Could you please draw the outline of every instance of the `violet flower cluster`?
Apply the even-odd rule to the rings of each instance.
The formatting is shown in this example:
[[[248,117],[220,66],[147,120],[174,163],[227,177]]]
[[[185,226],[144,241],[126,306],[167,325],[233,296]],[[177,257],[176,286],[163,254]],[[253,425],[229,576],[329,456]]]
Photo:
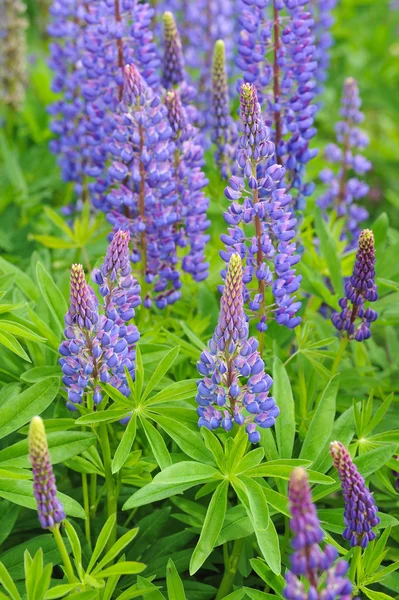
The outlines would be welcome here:
[[[284,168],[270,160],[274,156],[275,148],[270,138],[270,133],[264,122],[254,85],[246,83],[241,86],[240,100],[241,133],[237,155],[237,163],[242,177],[232,177],[224,194],[232,202],[224,217],[229,227],[228,232],[220,237],[226,245],[226,250],[221,252],[222,257],[227,263],[232,253],[238,253],[245,262],[243,281],[245,285],[244,300],[248,303],[249,309],[258,315],[257,329],[263,333],[267,327],[267,317],[274,314],[277,322],[291,329],[295,328],[301,321],[297,313],[301,305],[294,295],[300,286],[301,277],[296,274],[294,267],[299,261],[299,256],[296,252],[295,235],[295,227],[297,222],[290,209],[291,198],[280,185],[284,175]],[[266,288],[270,287],[275,301],[267,307]],[[255,228],[255,235],[245,231],[248,227]],[[252,282],[256,282],[257,290],[250,289]]]
[[[351,600],[352,594],[352,584],[346,576],[349,568],[348,562],[340,560],[334,565],[338,555],[337,551],[332,545],[325,545],[323,551],[320,546],[324,536],[311,495],[306,472],[303,468],[299,467],[294,469],[291,475],[289,486],[289,501],[291,514],[290,527],[294,534],[291,544],[294,551],[291,557],[291,566],[286,575],[286,586],[283,591],[285,600]],[[325,572],[325,578],[320,579]]]
[[[209,202],[203,190],[208,182],[202,170],[204,163],[204,151],[199,139],[199,133],[197,128],[190,124],[186,110],[183,106],[178,91],[173,90],[168,92],[165,97],[168,119],[172,129],[175,146],[174,159],[174,174],[176,186],[177,199],[176,208],[178,215],[178,222],[174,225],[175,241],[176,245],[183,248],[188,244],[189,248],[182,261],[182,269],[191,275],[195,281],[203,281],[208,275],[209,266],[205,257],[205,247],[210,238],[206,231],[211,226],[207,214]]]
[[[286,168],[284,187],[295,190],[297,208],[304,208],[305,197],[310,195],[314,189],[313,183],[305,183],[305,166],[317,154],[317,150],[310,147],[310,142],[316,133],[314,118],[318,108],[314,101],[316,90],[315,72],[317,67],[315,42],[313,32],[314,21],[310,12],[304,10],[309,0],[274,0],[270,18],[268,12],[269,4],[268,0],[246,0],[240,19],[242,29],[238,46],[237,64],[243,74],[244,81],[255,85],[258,92],[260,101],[267,113],[266,125],[270,127],[272,140],[275,144],[275,155],[272,160]]]
[[[20,109],[25,98],[25,89],[27,84],[26,43],[26,30],[28,26],[28,22],[25,17],[26,7],[24,0],[3,0],[0,4],[0,99],[2,104],[7,105],[16,110]]]
[[[257,349],[258,341],[253,337],[249,338],[248,327],[243,307],[243,276],[241,260],[239,254],[233,253],[230,258],[220,306],[218,324],[207,349],[202,352],[197,368],[202,377],[197,383],[198,390],[196,399],[198,404],[199,425],[214,430],[221,427],[227,431],[231,430],[235,422],[240,426],[245,425],[250,443],[257,443],[260,439],[260,434],[256,427],[268,428],[273,426],[280,411],[273,398],[268,395],[273,382],[271,377],[265,373],[263,361]]]
[[[126,379],[125,368],[135,379],[135,345],[139,338],[139,333],[136,326],[129,323],[135,315],[135,309],[140,303],[140,287],[131,273],[129,257],[129,233],[118,230],[108,248],[104,262],[100,268],[93,271],[93,280],[99,287],[99,292],[103,300],[101,306],[92,288],[86,282],[82,265],[72,265],[71,272],[70,307],[65,317],[65,339],[61,345],[59,351],[61,355],[60,363],[63,374],[63,382],[68,393],[67,407],[74,411],[91,394],[95,406],[102,401],[100,383],[109,383],[123,394],[128,396],[129,390]]]
[[[222,177],[226,179],[232,174],[232,170],[238,137],[236,124],[230,114],[230,109],[228,83],[226,68],[225,45],[223,40],[218,40],[215,45],[214,50],[212,68],[211,107],[212,124],[211,135],[212,142],[216,145],[215,160],[221,171]]]
[[[339,301],[341,312],[335,312],[332,316],[332,321],[335,327],[340,331],[346,331],[349,339],[353,338],[357,341],[361,342],[371,337],[370,325],[378,318],[378,313],[369,307],[365,308],[365,302],[375,302],[378,298],[377,287],[375,283],[375,271],[374,267],[375,259],[374,240],[373,231],[366,229],[361,232],[358,242],[358,250],[352,276],[345,282],[345,297]]]
[[[172,13],[168,11],[163,14],[164,32],[164,53],[162,63],[162,84],[166,89],[170,89],[182,83],[185,79],[185,71],[184,62],[181,39]]]
[[[344,539],[349,540],[351,546],[360,546],[365,549],[369,542],[375,539],[376,535],[373,529],[381,522],[377,514],[378,509],[376,506],[372,495],[366,486],[364,479],[360,474],[352,460],[348,451],[341,442],[335,441],[330,444],[330,453],[333,460],[334,466],[337,470],[340,479],[345,502],[344,521],[346,527],[343,533]]]
[[[324,168],[319,175],[320,180],[328,187],[325,192],[318,200],[318,204],[327,216],[330,211],[335,210],[338,218],[343,220],[341,239],[346,240],[349,249],[355,247],[356,240],[360,232],[359,224],[368,218],[368,211],[357,203],[368,194],[369,188],[367,184],[358,177],[366,174],[371,168],[371,163],[361,154],[355,152],[364,150],[369,142],[368,137],[357,125],[363,121],[364,116],[360,109],[361,103],[357,83],[352,77],[345,80],[340,114],[344,118],[336,124],[336,133],[337,143],[328,145],[325,150],[325,158],[332,163],[338,165],[338,172],[330,168]]]
[[[57,491],[56,482],[50,458],[47,440],[43,420],[38,416],[32,418],[29,429],[29,456],[32,467],[34,494],[36,501],[39,520],[42,528],[52,528],[64,520],[66,517],[62,504],[57,497]]]

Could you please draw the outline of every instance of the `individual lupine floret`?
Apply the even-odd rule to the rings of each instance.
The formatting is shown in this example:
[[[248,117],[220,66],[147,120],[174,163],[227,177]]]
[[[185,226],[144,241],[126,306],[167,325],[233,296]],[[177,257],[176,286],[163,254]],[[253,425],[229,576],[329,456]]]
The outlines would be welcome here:
[[[325,545],[323,551],[320,546],[324,536],[311,495],[306,472],[302,467],[294,468],[290,478],[289,489],[289,500],[291,516],[290,527],[294,535],[291,545],[294,551],[291,557],[291,566],[286,575],[286,586],[283,591],[284,597],[288,600],[351,600],[352,584],[346,576],[349,566],[346,561],[340,560],[334,565],[338,555],[337,551],[332,545]],[[306,580],[308,584],[306,588],[302,580]],[[321,576],[326,572],[325,579]]]
[[[380,523],[380,519],[377,515],[378,508],[376,506],[372,494],[366,486],[364,479],[360,474],[349,453],[342,443],[338,441],[335,441],[330,444],[330,453],[333,460],[334,466],[337,470],[340,479],[345,502],[344,521],[346,527],[343,533],[343,538],[350,541],[351,546],[360,546],[365,549],[369,542],[375,539],[376,535],[373,529]]]
[[[166,89],[170,89],[182,83],[185,79],[185,75],[184,62],[181,39],[172,13],[168,11],[163,14],[164,32],[164,52],[162,64],[162,84]]]
[[[117,232],[109,247],[105,261],[101,268],[94,272],[95,283],[101,282],[100,291],[105,301],[100,308],[94,291],[86,282],[83,267],[79,265],[72,265],[71,273],[70,308],[65,317],[65,333],[66,340],[62,342],[59,351],[61,355],[60,363],[63,373],[63,381],[68,393],[67,407],[71,410],[75,410],[91,394],[95,405],[102,401],[100,383],[109,383],[126,396],[129,392],[125,372],[126,368],[134,381],[135,374],[135,345],[139,338],[138,329],[133,325],[128,323],[134,316],[134,310],[140,302],[140,287],[130,273],[130,264],[126,262],[126,248],[129,241],[128,235],[123,231]]]
[[[302,208],[306,197],[312,193],[315,184],[305,182],[305,166],[317,154],[317,150],[310,148],[310,141],[315,135],[314,118],[318,108],[315,103],[316,85],[314,74],[316,68],[314,36],[312,30],[314,23],[311,14],[305,10],[308,0],[275,0],[272,4],[272,16],[268,12],[269,0],[246,0],[240,19],[242,28],[238,48],[237,66],[242,70],[245,82],[254,84],[258,92],[260,101],[267,114],[266,125],[271,129],[271,138],[275,145],[275,156],[274,161],[286,168],[283,186],[295,192],[296,207]]]
[[[220,169],[223,178],[227,178],[232,174],[232,170],[236,148],[236,144],[238,136],[236,125],[230,114],[229,96],[225,54],[225,45],[223,40],[218,40],[215,45],[214,50],[212,68],[211,103],[212,128],[211,139],[216,145],[215,160]]]
[[[77,200],[76,206],[78,210],[87,197],[86,175],[99,175],[103,167],[104,157],[97,152],[96,157],[96,168],[93,164],[93,150],[101,141],[101,137],[90,125],[86,101],[80,92],[86,77],[82,61],[84,50],[84,35],[85,17],[87,4],[73,0],[53,0],[50,11],[51,20],[47,30],[52,39],[50,46],[50,66],[53,72],[52,91],[62,96],[48,107],[48,111],[51,116],[50,128],[57,137],[50,142],[50,149],[57,157],[64,181],[73,182]]]
[[[110,167],[103,194],[95,201],[95,205],[107,212],[107,218],[115,227],[129,231],[133,244],[132,262],[140,266],[142,279],[148,287],[144,303],[147,307],[151,305],[153,294],[158,308],[164,308],[180,298],[180,275],[177,269],[178,263],[175,228],[179,218],[174,177],[174,151],[173,132],[167,117],[167,110],[159,98],[145,82],[134,65],[126,65],[125,70],[125,79],[123,99],[119,111],[113,118],[113,138],[107,148],[115,160]]]
[[[267,327],[267,318],[274,314],[278,323],[292,329],[300,323],[301,319],[296,314],[301,305],[292,295],[299,289],[301,277],[296,274],[294,267],[299,260],[294,242],[296,221],[289,208],[291,198],[280,185],[284,174],[284,168],[270,161],[274,153],[274,145],[269,138],[269,132],[262,117],[255,87],[250,84],[242,84],[240,92],[241,133],[237,155],[237,164],[243,177],[232,177],[225,193],[231,204],[224,217],[229,226],[228,233],[221,236],[222,241],[226,244],[226,251],[221,252],[222,258],[228,263],[231,254],[237,252],[246,263],[244,270],[244,282],[247,286],[243,295],[251,311],[258,315],[257,329],[263,333]],[[275,300],[271,306],[267,306],[266,287],[270,287]],[[245,231],[248,225],[254,226],[256,235],[250,236]],[[250,292],[250,284],[254,279],[257,283],[256,293]]]
[[[204,153],[202,145],[198,141],[198,129],[189,123],[187,112],[183,106],[178,92],[173,90],[166,93],[165,100],[169,122],[173,131],[173,137],[176,149],[174,155],[174,174],[176,183],[178,222],[175,226],[176,245],[184,248],[188,245],[190,249],[183,258],[182,263],[183,270],[191,274],[194,280],[199,281],[207,279],[209,264],[206,260],[205,253],[206,244],[209,240],[209,235],[205,233],[210,224],[207,214],[209,203],[203,190],[208,182],[202,170],[204,163]]]
[[[358,250],[352,275],[345,284],[345,297],[339,300],[341,312],[335,312],[332,316],[332,321],[334,325],[338,330],[347,332],[348,338],[361,342],[371,337],[370,324],[378,318],[378,313],[370,308],[365,308],[365,302],[375,302],[378,298],[377,287],[375,283],[375,272],[374,265],[375,261],[374,236],[371,230],[366,229],[361,232],[358,242]]]
[[[371,168],[371,162],[356,151],[363,151],[368,145],[369,141],[367,135],[357,126],[363,121],[364,116],[360,109],[361,103],[357,83],[352,77],[345,80],[340,114],[344,119],[336,124],[336,135],[337,143],[328,145],[325,150],[325,157],[333,164],[339,165],[338,173],[329,168],[322,169],[319,176],[321,181],[328,186],[327,190],[318,200],[318,204],[327,216],[330,211],[335,210],[339,219],[343,220],[341,239],[347,240],[349,250],[355,246],[356,240],[360,232],[359,224],[368,218],[368,211],[357,203],[367,195],[369,188],[367,184],[358,177],[366,174]]]
[[[248,338],[248,326],[243,307],[243,276],[240,256],[235,253],[230,256],[226,279],[221,300],[218,324],[209,343],[209,349],[202,352],[197,368],[203,378],[197,382],[198,391],[196,399],[198,404],[199,425],[213,430],[221,427],[227,431],[231,430],[235,422],[240,426],[245,425],[250,443],[257,443],[260,439],[260,434],[257,428],[268,428],[273,426],[279,413],[279,409],[273,397],[269,397],[269,391],[273,383],[271,377],[265,373],[263,361],[257,349],[259,343],[254,337]]]
[[[3,0],[0,4],[0,99],[4,105],[8,105],[16,110],[20,109],[25,99],[25,88],[27,84],[26,45],[26,31],[28,23],[24,15],[26,11],[26,3],[22,0]]]
[[[43,420],[38,415],[31,420],[29,431],[29,455],[32,466],[33,476],[34,495],[37,503],[38,516],[40,523],[43,528],[52,528],[65,519],[66,517],[62,504],[57,497],[57,491],[56,482],[50,458],[47,440]]]

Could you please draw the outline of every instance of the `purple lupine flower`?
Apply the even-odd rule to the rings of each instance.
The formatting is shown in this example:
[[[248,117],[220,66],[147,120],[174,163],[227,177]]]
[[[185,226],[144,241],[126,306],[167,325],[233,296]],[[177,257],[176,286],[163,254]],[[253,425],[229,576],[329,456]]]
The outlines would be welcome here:
[[[75,411],[89,393],[93,395],[94,404],[100,403],[102,399],[100,383],[109,383],[125,395],[129,394],[125,371],[126,368],[134,381],[135,374],[135,345],[139,338],[137,327],[128,323],[134,316],[134,310],[140,302],[140,287],[130,273],[130,264],[128,260],[128,247],[129,237],[126,232],[118,231],[110,245],[103,265],[93,273],[93,279],[99,286],[100,293],[103,297],[103,305],[99,305],[93,289],[86,283],[83,267],[79,265],[72,265],[71,272],[70,308],[65,317],[65,338],[59,349],[61,356],[59,362],[62,368],[64,385],[68,393],[67,408]]]
[[[373,231],[366,229],[361,232],[358,242],[358,250],[352,275],[345,284],[345,297],[339,301],[341,312],[335,312],[332,316],[332,321],[335,327],[340,331],[346,331],[348,338],[361,342],[371,337],[370,324],[377,319],[378,313],[369,307],[365,308],[365,302],[375,302],[378,298],[377,287],[375,283],[375,272],[374,267],[375,259],[374,240]]]
[[[357,203],[368,194],[369,188],[367,184],[358,177],[367,173],[371,168],[371,163],[366,158],[356,151],[365,149],[369,143],[368,136],[357,126],[362,122],[364,117],[360,109],[361,103],[357,83],[352,77],[345,80],[340,114],[344,119],[336,124],[336,133],[337,143],[327,145],[324,156],[333,164],[340,165],[337,173],[329,168],[323,169],[319,175],[320,180],[327,186],[327,190],[317,201],[324,213],[335,210],[339,219],[343,219],[344,224],[341,239],[346,240],[348,244],[348,250],[354,248],[360,231],[359,224],[368,218],[368,211]]]
[[[360,474],[351,457],[348,451],[340,441],[335,441],[330,444],[330,453],[333,460],[334,466],[337,470],[340,479],[345,502],[344,521],[346,527],[343,533],[344,539],[349,540],[351,546],[360,546],[365,549],[369,542],[375,539],[376,535],[372,528],[377,526],[381,522],[377,514],[378,509],[375,504],[372,494],[366,486],[364,479]]]
[[[220,169],[223,178],[228,178],[232,173],[232,169],[236,150],[237,134],[236,124],[230,114],[229,98],[225,54],[225,45],[223,40],[218,40],[215,45],[214,49],[212,69],[211,104],[212,126],[211,140],[216,144],[215,160]]]
[[[164,32],[164,52],[162,66],[162,70],[163,74],[162,79],[162,84],[166,89],[170,89],[184,81],[185,77],[184,62],[181,39],[172,13],[168,11],[163,14]]]
[[[244,292],[244,300],[248,303],[249,309],[258,315],[257,327],[263,333],[267,327],[267,319],[275,313],[276,322],[293,330],[302,320],[296,314],[301,305],[292,295],[298,290],[301,278],[296,273],[294,267],[299,260],[294,242],[296,221],[289,208],[291,198],[280,185],[285,172],[284,168],[270,161],[274,153],[274,145],[269,138],[270,133],[262,117],[255,87],[247,83],[241,86],[240,96],[241,133],[237,155],[237,164],[243,177],[232,177],[225,193],[231,204],[224,217],[229,226],[228,233],[221,236],[222,241],[226,244],[226,251],[221,252],[222,257],[227,263],[232,253],[239,253],[242,259],[246,261],[244,272],[244,282],[248,287]],[[274,305],[266,306],[265,290],[270,285],[274,298]],[[244,231],[249,224],[256,229],[252,238]],[[254,279],[257,283],[257,290],[250,294],[249,287]]]
[[[204,163],[203,148],[198,139],[198,129],[190,124],[186,110],[183,106],[178,92],[173,90],[166,93],[165,100],[169,122],[173,131],[173,137],[176,148],[174,155],[174,173],[176,184],[178,221],[174,228],[176,244],[180,247],[189,246],[189,252],[184,255],[182,262],[182,269],[190,274],[195,281],[203,281],[208,275],[209,262],[207,263],[205,255],[205,248],[210,236],[205,233],[210,224],[207,214],[209,202],[203,191],[208,182],[202,170]]]
[[[351,600],[352,584],[346,576],[349,566],[346,561],[340,560],[334,565],[338,555],[337,551],[332,545],[325,545],[323,551],[320,546],[324,536],[311,495],[306,471],[299,466],[293,470],[290,478],[289,489],[289,499],[291,515],[290,527],[294,534],[294,537],[291,544],[294,551],[291,557],[291,566],[286,575],[286,586],[283,591],[285,600]],[[308,581],[306,591],[302,578]],[[326,571],[326,577],[323,584],[321,577]]]
[[[36,499],[39,520],[42,528],[53,528],[59,523],[63,521],[66,517],[62,504],[57,497],[57,491],[56,482],[50,458],[46,435],[43,420],[38,416],[32,418],[29,430],[29,455],[32,466],[33,477],[34,495]]]
[[[157,308],[164,308],[179,299],[181,283],[179,276],[175,226],[179,218],[174,177],[174,156],[175,148],[172,129],[167,118],[167,110],[160,99],[146,83],[134,65],[126,65],[125,70],[125,81],[123,91],[123,100],[117,113],[113,119],[113,138],[107,147],[115,160],[108,170],[107,193],[94,202],[106,212],[108,220],[118,229],[129,231],[133,244],[132,261],[140,267],[142,277],[149,289],[144,304],[150,307],[154,295]]]
[[[275,0],[272,4],[272,16],[268,14],[269,0],[246,0],[240,19],[242,28],[238,48],[237,65],[243,73],[244,81],[254,85],[258,91],[260,102],[267,112],[266,125],[271,129],[271,138],[275,145],[275,155],[273,161],[284,166],[286,170],[282,186],[295,192],[295,200],[297,208],[303,208],[305,199],[314,189],[314,183],[305,183],[305,165],[317,155],[317,150],[310,147],[310,141],[315,135],[314,118],[318,108],[314,102],[316,87],[314,73],[316,68],[314,36],[312,30],[314,22],[311,14],[304,9],[309,0]]]
[[[25,99],[25,89],[27,84],[26,43],[26,30],[28,26],[28,22],[24,15],[27,7],[23,0],[2,0],[0,7],[0,97],[2,104],[10,106],[15,110],[20,109]]]
[[[257,428],[268,428],[273,426],[279,413],[279,409],[273,397],[269,397],[269,391],[273,383],[271,377],[265,373],[263,361],[257,349],[259,343],[254,337],[248,338],[248,326],[243,307],[243,276],[241,260],[239,254],[233,253],[230,258],[220,306],[218,324],[210,341],[208,349],[203,351],[197,364],[197,368],[202,377],[197,383],[198,424],[213,430],[220,426],[227,431],[231,430],[234,423],[241,426],[245,425],[250,443],[257,443],[260,439],[260,434]]]
[[[87,4],[82,1],[70,0],[53,0],[50,10],[51,20],[47,30],[52,40],[50,44],[50,66],[53,72],[52,91],[62,96],[48,107],[51,118],[50,129],[57,137],[50,142],[50,149],[56,156],[64,181],[73,182],[77,201],[75,207],[79,210],[87,197],[86,175],[99,175],[103,166],[103,156],[97,155],[96,160],[97,165],[94,169],[93,148],[97,148],[101,141],[99,133],[90,127],[90,121],[86,99],[80,93],[86,77],[83,63],[85,18]],[[74,208],[72,205],[63,210],[73,212]]]
[[[317,89],[318,93],[322,93],[328,74],[328,70],[330,62],[330,55],[329,51],[334,42],[331,32],[332,25],[334,24],[334,19],[332,12],[337,4],[337,0],[313,0],[310,4],[310,8],[314,21],[314,29],[316,50],[315,55],[315,59],[317,62],[317,68],[315,72],[315,77],[318,85]]]

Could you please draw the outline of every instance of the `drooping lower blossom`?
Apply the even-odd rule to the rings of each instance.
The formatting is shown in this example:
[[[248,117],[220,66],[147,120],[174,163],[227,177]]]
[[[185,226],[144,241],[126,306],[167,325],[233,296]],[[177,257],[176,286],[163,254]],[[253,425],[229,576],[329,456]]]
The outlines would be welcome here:
[[[232,430],[234,423],[245,427],[250,442],[257,443],[260,439],[258,428],[271,428],[279,414],[279,409],[273,397],[269,397],[269,391],[273,383],[271,377],[265,373],[264,363],[258,351],[258,341],[253,337],[249,337],[248,326],[243,307],[243,277],[242,264],[239,254],[233,253],[230,258],[220,306],[218,323],[207,350],[203,351],[197,364],[197,369],[202,377],[197,383],[198,388],[197,395],[199,425],[214,430],[221,427],[227,431]]]

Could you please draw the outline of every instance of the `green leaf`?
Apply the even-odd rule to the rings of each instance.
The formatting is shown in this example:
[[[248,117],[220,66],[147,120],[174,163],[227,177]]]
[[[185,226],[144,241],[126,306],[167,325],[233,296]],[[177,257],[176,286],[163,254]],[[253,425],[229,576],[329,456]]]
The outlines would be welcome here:
[[[2,406],[0,413],[0,439],[11,433],[29,421],[33,416],[40,415],[52,402],[58,393],[60,382],[58,378],[48,378],[32,386],[17,396],[5,402]]]
[[[136,536],[138,532],[138,528],[134,528],[129,531],[116,541],[100,562],[98,564],[93,571],[93,575],[99,571],[106,565],[114,559],[127,545],[131,543]]]
[[[360,588],[370,600],[392,600],[392,596],[390,596],[382,592],[371,590],[365,587]]]
[[[48,248],[57,249],[72,249],[76,248],[76,242],[69,242],[55,236],[49,235],[35,234],[31,234],[31,238]]]
[[[24,381],[28,383],[35,383],[49,377],[61,377],[60,367],[58,365],[56,366],[38,367],[34,367],[26,371],[22,374],[20,378]]]
[[[201,433],[204,439],[205,444],[208,449],[212,454],[218,467],[222,470],[226,467],[226,461],[222,446],[218,438],[208,429],[204,427],[201,427]]]
[[[52,464],[57,464],[65,461],[89,448],[98,439],[92,433],[77,431],[63,431],[61,432],[53,432],[47,433],[47,438]],[[29,449],[28,440],[26,439],[0,451],[0,466],[11,466],[15,467],[26,468],[30,466],[29,457],[28,459]]]
[[[26,361],[31,363],[31,360],[21,345],[15,337],[11,334],[3,332],[0,332],[0,343],[12,352]]]
[[[39,261],[36,268],[36,275],[42,297],[43,297],[50,312],[54,318],[60,330],[63,331],[65,313],[68,311],[66,300],[51,276]]]
[[[129,414],[129,410],[116,410],[110,409],[86,414],[80,417],[76,420],[76,424],[81,425],[96,424],[106,422],[114,422],[119,420],[125,417]]]
[[[87,573],[90,573],[93,569],[96,562],[103,551],[107,543],[110,536],[115,523],[116,518],[115,514],[109,516],[102,529],[99,535],[87,568]]]
[[[13,600],[20,600],[20,596],[15,584],[12,579],[3,563],[0,563],[0,581],[4,588],[10,595]]]
[[[252,520],[255,532],[267,529],[269,524],[269,512],[264,490],[262,486],[253,479],[243,476],[238,479],[243,487],[249,503],[250,515],[251,520]]]
[[[178,355],[180,350],[179,346],[171,349],[163,358],[155,370],[148,383],[141,398],[141,401],[145,401],[145,400],[149,395],[156,385],[162,380],[164,376],[176,359]]]
[[[197,390],[196,379],[189,379],[183,381],[175,382],[164,388],[159,392],[146,400],[145,404],[152,407],[163,403],[172,401],[174,402],[194,398]]]
[[[152,419],[154,419],[176,443],[183,452],[193,459],[199,461],[209,464],[213,464],[213,460],[212,455],[204,445],[202,437],[200,433],[192,431],[188,426],[169,417],[162,415],[158,415]]]
[[[331,281],[333,285],[335,293],[341,298],[343,295],[343,280],[341,272],[341,265],[339,255],[334,241],[329,232],[321,214],[320,208],[316,206],[315,209],[315,227],[317,236],[319,240],[321,253],[327,264]]]
[[[280,409],[280,414],[275,426],[277,444],[279,452],[280,458],[291,458],[295,435],[295,409],[291,386],[285,367],[278,357],[275,357],[273,364],[273,394]]]
[[[227,507],[227,500],[228,482],[224,481],[216,488],[209,505],[199,540],[192,555],[189,568],[190,575],[196,573],[211,553],[215,545],[221,530],[225,516]]]
[[[18,337],[28,340],[38,342],[42,342],[46,341],[45,338],[38,335],[33,331],[27,327],[22,325],[15,322],[2,319],[0,322],[0,328],[2,331],[2,333],[10,334],[18,338]]]
[[[109,577],[116,575],[137,574],[142,572],[146,567],[143,563],[131,561],[122,561],[105,569],[102,571],[96,573],[96,578],[101,579]]]
[[[0,497],[1,497],[14,503],[36,511],[37,507],[36,501],[33,495],[33,485],[31,481],[13,480],[0,480]],[[84,510],[78,502],[72,498],[58,491],[57,495],[64,507],[66,514],[70,516],[85,519],[86,517]]]
[[[352,405],[338,417],[333,426],[330,438],[325,444],[313,466],[315,470],[324,473],[331,467],[331,460],[329,452],[329,445],[331,441],[336,440],[342,442],[344,446],[348,446],[353,437],[355,428],[354,427],[354,410]]]
[[[289,479],[292,471],[296,465],[273,465],[269,463],[265,463],[247,471],[246,475],[250,477],[272,477],[281,478],[287,480]],[[326,485],[332,484],[335,481],[330,477],[311,470],[307,470],[308,477],[310,482]]]
[[[72,240],[73,238],[73,232],[68,226],[64,218],[53,210],[53,209],[48,206],[44,206],[43,208],[46,215],[53,223],[57,227],[62,231]]]
[[[284,578],[280,575],[274,574],[264,561],[258,558],[250,559],[250,563],[253,569],[261,579],[271,587],[276,593],[278,597],[283,597],[283,590],[285,586],[285,582]]]
[[[48,590],[44,596],[45,600],[56,600],[65,596],[66,596],[80,585],[80,582],[75,584],[63,584],[55,586]]]
[[[78,535],[76,531],[72,525],[68,520],[65,520],[64,523],[65,530],[71,546],[75,561],[78,566],[81,565],[82,559],[82,550],[80,542]]]
[[[11,532],[18,517],[19,513],[19,508],[15,504],[11,504],[8,502],[4,501],[0,503],[0,544],[2,544],[7,538]]]
[[[32,554],[41,549],[43,553],[43,560],[44,564],[52,563],[54,566],[60,564],[61,558],[55,540],[51,534],[44,534],[38,535],[33,538],[25,540],[24,542],[13,547],[1,554],[0,559],[5,566],[11,577],[16,581],[21,580],[25,578],[24,560],[27,552]]]
[[[161,470],[165,469],[171,465],[172,461],[164,440],[162,436],[152,424],[144,417],[140,416],[140,421],[142,425],[144,432],[149,443],[153,454]]]
[[[0,257],[0,273],[7,274],[13,274],[15,277],[15,283],[24,294],[31,300],[38,301],[40,294],[36,284],[20,269],[16,266],[7,261],[2,257]]]
[[[113,458],[112,463],[111,469],[113,474],[117,473],[122,468],[126,461],[132,447],[136,435],[137,417],[134,413],[129,421],[127,426],[124,431],[122,438],[116,450]]]
[[[170,557],[167,566],[166,575],[167,591],[169,600],[186,600],[186,597],[183,584],[177,571],[172,559]]]
[[[300,452],[299,458],[307,459],[315,462],[319,456],[321,451],[325,445],[330,439],[332,429],[336,410],[336,398],[339,387],[339,375],[335,375],[329,382],[323,393],[316,410],[314,414]]]

